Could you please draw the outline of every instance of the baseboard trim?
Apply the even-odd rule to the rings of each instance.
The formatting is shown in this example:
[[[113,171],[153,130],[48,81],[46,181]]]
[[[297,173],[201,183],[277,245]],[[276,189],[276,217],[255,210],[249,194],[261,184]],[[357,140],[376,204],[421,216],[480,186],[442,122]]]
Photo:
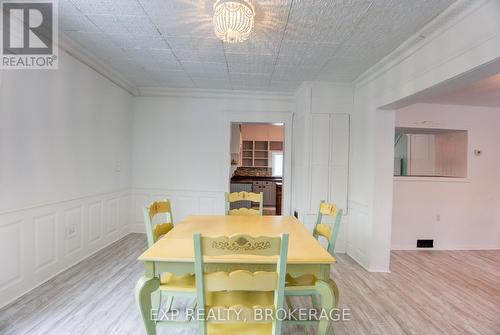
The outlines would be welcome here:
[[[437,247],[431,248],[417,248],[413,246],[411,247],[406,247],[402,246],[400,247],[393,247],[392,246],[391,251],[479,251],[496,250],[500,250],[500,246],[486,247],[455,247],[435,248]]]
[[[145,234],[145,228],[144,224],[134,223],[135,224],[131,224],[130,231],[132,233],[136,233]]]
[[[357,257],[350,252],[346,252],[347,255],[351,258],[359,265],[364,269],[365,269],[365,270],[370,272],[370,269],[361,262]]]
[[[375,273],[391,273],[391,271],[386,269],[381,269],[371,268],[367,271]]]

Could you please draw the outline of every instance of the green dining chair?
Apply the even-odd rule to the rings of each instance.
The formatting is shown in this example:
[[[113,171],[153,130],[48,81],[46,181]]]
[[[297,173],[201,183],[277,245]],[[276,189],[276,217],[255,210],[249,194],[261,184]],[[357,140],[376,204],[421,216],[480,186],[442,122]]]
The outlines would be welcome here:
[[[327,251],[333,256],[342,218],[342,209],[338,209],[335,204],[326,203],[323,199],[320,204],[315,226],[313,231],[313,235],[317,240],[321,237],[326,239],[328,243],[327,247]],[[290,296],[310,296],[314,307],[318,309],[317,293],[314,287],[316,280],[315,276],[311,275],[305,275],[295,278],[287,274],[286,281],[285,293],[287,304],[291,306]],[[331,280],[331,285],[335,295],[336,303],[338,305],[339,292],[335,282]],[[333,223],[323,223],[323,216],[327,216],[333,219]]]
[[[217,316],[219,311],[238,310],[238,315],[234,313],[223,315],[224,320],[199,320],[199,335],[213,334],[224,335],[234,334],[275,335],[281,334],[282,321],[276,314],[283,306],[285,278],[288,247],[288,234],[283,234],[279,237],[254,237],[246,235],[237,235],[217,237],[202,236],[198,233],[194,235],[195,270],[198,307],[203,310],[205,315],[212,313]],[[224,255],[251,255],[274,256],[276,261],[276,267],[274,271],[259,271],[253,272],[233,267],[231,272],[220,271],[214,272],[207,272],[204,265],[204,256],[222,256]],[[271,318],[262,320],[259,315],[271,315]]]
[[[171,206],[170,201],[165,199],[160,201],[155,201],[143,210],[148,246],[149,248],[157,241],[171,230],[174,226]],[[173,303],[173,297],[178,296],[193,298],[196,296],[194,274],[176,275],[172,273],[165,272],[160,275],[160,284],[159,291],[154,295],[153,308],[157,309],[161,307],[162,300],[162,296],[167,296],[167,301],[165,305],[167,310],[170,310]],[[153,224],[154,217],[160,214],[167,215],[167,222]]]
[[[257,193],[243,191],[241,192],[226,193],[226,205],[225,211],[226,215],[263,215],[263,192]],[[259,209],[247,208],[230,209],[230,205],[235,202],[239,202],[242,201],[250,201],[253,203],[259,203]]]

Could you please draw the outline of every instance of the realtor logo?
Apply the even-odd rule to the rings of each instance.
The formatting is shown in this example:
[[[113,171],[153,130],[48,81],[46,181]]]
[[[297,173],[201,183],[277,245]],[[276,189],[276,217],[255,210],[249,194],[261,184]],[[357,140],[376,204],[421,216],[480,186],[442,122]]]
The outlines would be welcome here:
[[[56,69],[58,65],[58,54],[57,39],[58,35],[57,22],[57,3],[55,0],[33,1],[1,1],[2,20],[1,25],[2,30],[1,37],[1,69]]]

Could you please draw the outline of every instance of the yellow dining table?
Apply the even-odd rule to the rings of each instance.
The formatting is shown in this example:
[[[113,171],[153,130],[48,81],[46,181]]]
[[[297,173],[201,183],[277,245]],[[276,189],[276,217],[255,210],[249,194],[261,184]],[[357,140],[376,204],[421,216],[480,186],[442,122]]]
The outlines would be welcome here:
[[[287,273],[295,277],[300,275],[311,274],[326,285],[320,285],[318,292],[322,299],[322,309],[329,310],[333,308],[335,299],[333,291],[329,284],[330,280],[330,265],[336,262],[335,258],[329,254],[296,218],[291,216],[247,216],[191,215],[180,222],[169,232],[141,255],[138,260],[145,263],[145,275],[138,282],[136,289],[137,300],[148,335],[156,334],[156,323],[151,318],[151,294],[158,289],[160,282],[160,274],[166,272],[182,275],[189,273],[194,273],[194,257],[193,234],[200,233],[205,236],[215,237],[220,236],[229,236],[235,234],[247,234],[253,236],[279,236],[283,233],[289,233],[289,246],[287,262]],[[230,271],[238,269],[246,269],[250,271],[275,271],[275,260],[266,256],[246,255],[223,256],[205,257],[206,271]],[[325,334],[329,325],[329,321],[325,319],[320,319],[318,329],[319,334]]]

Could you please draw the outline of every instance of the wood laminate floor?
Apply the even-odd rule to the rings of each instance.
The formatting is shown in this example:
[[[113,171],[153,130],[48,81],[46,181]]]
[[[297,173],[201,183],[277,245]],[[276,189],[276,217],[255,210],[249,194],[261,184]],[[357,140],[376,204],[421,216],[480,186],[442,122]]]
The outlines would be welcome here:
[[[338,262],[332,271],[332,276],[338,284],[341,296],[340,308],[351,308],[351,321],[334,322],[330,334],[378,334],[382,335],[397,334],[459,334],[500,335],[500,250],[494,251],[399,251],[391,253],[391,273],[368,273],[347,256],[337,254]],[[134,284],[143,272],[143,266],[135,260],[146,246],[146,237],[140,234],[131,234],[78,264],[4,308],[0,312],[0,335],[33,335],[46,334],[63,335],[67,334],[140,335],[145,334],[134,299]],[[285,327],[284,334],[314,334],[314,330],[296,326]],[[194,332],[165,328],[160,330],[158,334],[185,335]],[[307,304],[305,300],[294,300],[294,303]]]

